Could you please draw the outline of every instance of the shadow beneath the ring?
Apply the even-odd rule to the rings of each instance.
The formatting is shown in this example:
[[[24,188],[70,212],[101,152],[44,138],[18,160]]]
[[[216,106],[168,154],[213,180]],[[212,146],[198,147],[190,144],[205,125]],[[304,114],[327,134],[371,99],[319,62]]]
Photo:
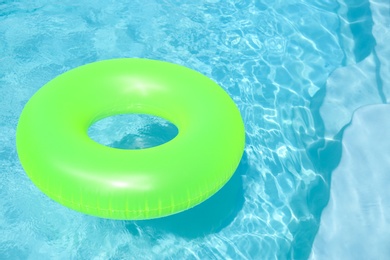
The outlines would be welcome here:
[[[155,238],[168,233],[176,235],[184,238],[191,239],[201,237],[218,232],[227,226],[234,220],[238,213],[242,209],[244,202],[244,193],[242,177],[248,171],[247,156],[245,152],[236,171],[230,180],[214,195],[202,203],[192,208],[174,215],[156,219],[135,221],[125,221],[126,228],[131,234],[140,236],[147,235]]]

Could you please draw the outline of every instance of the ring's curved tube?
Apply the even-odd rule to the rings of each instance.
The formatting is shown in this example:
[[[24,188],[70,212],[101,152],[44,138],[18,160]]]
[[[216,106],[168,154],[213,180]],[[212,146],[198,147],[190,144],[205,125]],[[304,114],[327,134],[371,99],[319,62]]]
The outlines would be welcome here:
[[[145,59],[128,59],[124,58],[95,62],[69,71],[52,80],[38,91],[27,103],[19,119],[16,136],[18,156],[27,174],[36,185],[51,198],[64,205],[75,210],[100,217],[116,219],[144,219],[160,217],[176,213],[197,205],[215,193],[229,180],[239,163],[244,149],[245,138],[243,122],[238,109],[225,91],[211,80],[203,75],[185,67],[165,62]],[[143,113],[161,117],[176,125],[179,131],[177,136],[169,142],[155,147],[138,150],[126,150],[107,147],[92,140],[87,134],[88,128],[96,121],[108,116],[130,113]]]

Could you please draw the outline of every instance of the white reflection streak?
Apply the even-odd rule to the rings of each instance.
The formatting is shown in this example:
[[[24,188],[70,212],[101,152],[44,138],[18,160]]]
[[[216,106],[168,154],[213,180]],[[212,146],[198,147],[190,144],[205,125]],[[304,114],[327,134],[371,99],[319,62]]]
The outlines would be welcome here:
[[[128,77],[129,76],[124,76],[119,79],[121,84],[125,84],[127,87],[123,89],[125,93],[126,94],[130,93],[133,94],[137,94],[143,96],[147,96],[151,93],[159,92],[163,89],[161,85],[154,83],[156,82],[151,81],[144,77],[138,77],[134,76]]]
[[[137,175],[139,176],[127,176],[125,180],[113,180],[109,182],[110,185],[116,188],[126,189],[130,189],[140,191],[148,191],[152,189],[153,183],[151,179],[147,176],[141,176]]]

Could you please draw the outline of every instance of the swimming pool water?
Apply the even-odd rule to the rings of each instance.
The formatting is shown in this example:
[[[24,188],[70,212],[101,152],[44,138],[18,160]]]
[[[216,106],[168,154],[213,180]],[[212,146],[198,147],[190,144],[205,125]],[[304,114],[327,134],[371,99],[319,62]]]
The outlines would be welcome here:
[[[390,137],[388,124],[390,93],[390,31],[389,2],[384,0],[274,1],[254,0],[224,1],[220,0],[184,1],[171,0],[131,1],[64,1],[54,4],[47,1],[7,1],[0,1],[0,259],[321,259],[386,259],[390,254],[390,229],[389,158]],[[196,70],[210,77],[228,92],[241,111],[246,129],[246,148],[241,164],[228,184],[209,200],[190,210],[167,218],[145,221],[112,221],[84,215],[70,210],[50,200],[33,185],[24,172],[17,157],[15,146],[15,131],[19,115],[27,101],[46,82],[69,69],[94,61],[120,57],[141,57],[174,62]],[[114,142],[127,134],[125,127],[123,133],[106,131],[107,136],[115,134]]]

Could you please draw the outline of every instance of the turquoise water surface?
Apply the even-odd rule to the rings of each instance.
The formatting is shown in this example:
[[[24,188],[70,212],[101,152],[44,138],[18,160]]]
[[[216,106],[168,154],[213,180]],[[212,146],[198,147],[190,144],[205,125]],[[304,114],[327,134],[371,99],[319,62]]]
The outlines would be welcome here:
[[[199,0],[70,1],[66,0],[55,4],[49,1],[0,0],[0,259],[390,259],[390,188],[390,104],[390,9],[388,0],[269,1],[261,0]],[[246,128],[246,147],[241,163],[231,180],[215,195],[197,207],[170,217],[145,221],[113,221],[85,215],[63,207],[42,194],[31,182],[20,165],[15,148],[15,132],[19,116],[28,99],[42,86],[59,74],[86,63],[118,57],[138,57],[162,60],[184,65],[207,75],[227,91],[240,109]],[[144,118],[132,118],[130,124],[118,126],[122,120],[101,122],[90,135],[105,144],[118,147],[142,146],[171,136],[172,126],[156,120],[146,122]]]

